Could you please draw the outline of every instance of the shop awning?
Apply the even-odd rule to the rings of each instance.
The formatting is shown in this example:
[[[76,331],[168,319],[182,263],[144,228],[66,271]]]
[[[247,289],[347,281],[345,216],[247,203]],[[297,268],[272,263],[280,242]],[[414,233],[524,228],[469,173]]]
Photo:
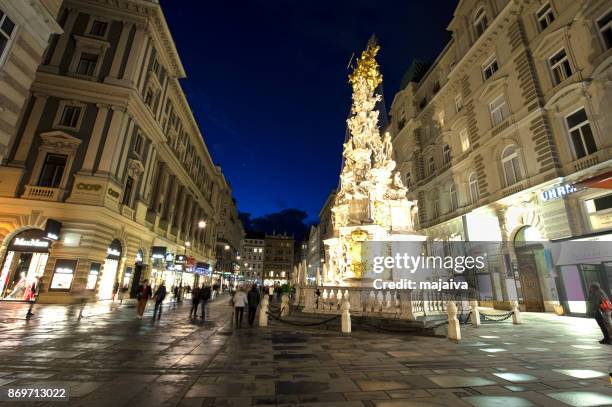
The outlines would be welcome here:
[[[575,184],[577,186],[592,188],[607,189],[612,189],[612,171],[611,171],[586,179]]]

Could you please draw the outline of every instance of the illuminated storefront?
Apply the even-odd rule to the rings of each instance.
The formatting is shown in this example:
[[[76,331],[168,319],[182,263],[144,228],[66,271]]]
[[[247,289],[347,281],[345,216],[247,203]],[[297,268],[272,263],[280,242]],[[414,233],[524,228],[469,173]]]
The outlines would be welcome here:
[[[19,233],[12,238],[9,244],[2,266],[0,274],[0,298],[8,300],[28,300],[32,298],[38,279],[43,276],[48,259],[51,240],[48,239],[45,231],[38,229],[29,229]]]
[[[114,285],[119,267],[119,263],[121,259],[122,251],[122,244],[116,239],[111,242],[111,243],[107,249],[105,262],[102,270],[102,274],[100,278],[98,293],[98,300],[104,300],[111,299]]]

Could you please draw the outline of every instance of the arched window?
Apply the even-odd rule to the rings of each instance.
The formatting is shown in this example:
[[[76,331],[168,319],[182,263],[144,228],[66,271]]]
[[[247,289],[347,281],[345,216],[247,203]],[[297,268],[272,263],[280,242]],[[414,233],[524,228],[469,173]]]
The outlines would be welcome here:
[[[469,187],[471,202],[472,204],[476,203],[479,199],[479,195],[478,184],[477,174],[474,172],[472,172],[469,177]]]
[[[502,166],[504,175],[505,185],[508,186],[512,185],[518,182],[523,179],[519,156],[519,150],[518,146],[514,145],[510,145],[505,148],[502,153],[501,158]]]
[[[476,38],[478,38],[484,33],[488,26],[488,21],[486,13],[484,7],[480,7],[476,13],[475,12],[474,20],[474,24],[476,36]]]
[[[458,209],[458,198],[457,193],[456,186],[453,182],[450,187],[449,193],[450,197],[450,211],[454,211]]]

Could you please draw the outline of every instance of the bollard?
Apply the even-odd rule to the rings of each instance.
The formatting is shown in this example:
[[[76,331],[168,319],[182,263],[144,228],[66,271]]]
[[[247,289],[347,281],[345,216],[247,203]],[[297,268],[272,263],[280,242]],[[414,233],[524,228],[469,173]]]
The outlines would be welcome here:
[[[474,327],[479,327],[481,323],[478,305],[478,301],[476,300],[471,300],[470,302],[471,318],[471,322]]]
[[[349,301],[346,297],[342,302],[340,307],[341,313],[342,333],[351,333],[351,326],[350,311],[349,313],[350,307],[350,303]]]
[[[264,295],[260,305],[259,320],[259,326],[262,327],[267,327],[268,325],[268,312],[269,300],[268,295]]]
[[[281,317],[285,317],[289,315],[289,297],[287,294],[283,294],[281,298]]]
[[[447,303],[448,323],[448,333],[447,335],[448,339],[459,341],[461,338],[460,324],[457,318],[457,307],[454,301],[450,301]]]
[[[511,307],[512,313],[513,311],[512,318],[513,324],[520,324],[522,323],[521,319],[520,312],[517,301],[512,301],[511,303]]]

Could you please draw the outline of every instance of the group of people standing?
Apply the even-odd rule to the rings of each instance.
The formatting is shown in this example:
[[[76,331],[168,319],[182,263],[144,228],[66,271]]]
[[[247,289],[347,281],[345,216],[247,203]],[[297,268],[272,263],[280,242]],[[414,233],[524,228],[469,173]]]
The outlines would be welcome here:
[[[197,318],[197,314],[198,308],[201,304],[201,319],[205,320],[206,306],[208,302],[212,297],[212,290],[210,285],[204,285],[200,287],[196,285],[192,291],[192,304],[189,315],[190,317]]]

